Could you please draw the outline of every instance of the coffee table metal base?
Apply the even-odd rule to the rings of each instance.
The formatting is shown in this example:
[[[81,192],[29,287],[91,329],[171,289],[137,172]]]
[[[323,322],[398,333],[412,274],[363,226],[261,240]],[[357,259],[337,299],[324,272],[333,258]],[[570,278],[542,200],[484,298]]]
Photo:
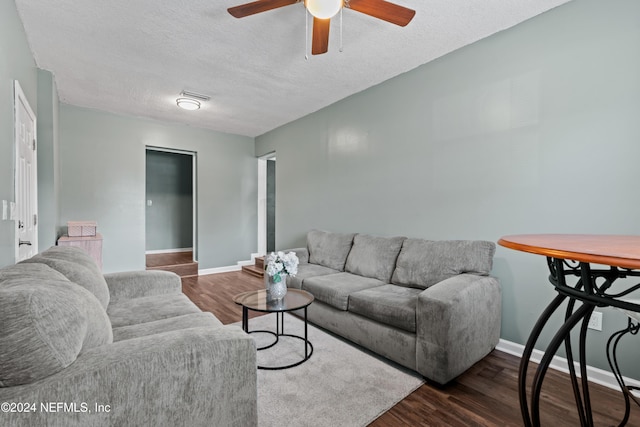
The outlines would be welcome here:
[[[307,307],[304,308],[304,337],[296,335],[284,333],[284,312],[275,312],[276,316],[276,332],[265,330],[258,330],[248,331],[248,308],[243,305],[243,311],[242,324],[243,330],[247,333],[265,333],[273,335],[275,339],[273,342],[267,345],[257,348],[257,351],[265,350],[274,346],[278,343],[280,337],[289,337],[298,339],[304,341],[305,349],[305,355],[301,360],[291,364],[278,366],[264,366],[258,365],[257,368],[264,370],[279,370],[291,368],[300,365],[309,359],[313,353],[313,345],[308,339]]]

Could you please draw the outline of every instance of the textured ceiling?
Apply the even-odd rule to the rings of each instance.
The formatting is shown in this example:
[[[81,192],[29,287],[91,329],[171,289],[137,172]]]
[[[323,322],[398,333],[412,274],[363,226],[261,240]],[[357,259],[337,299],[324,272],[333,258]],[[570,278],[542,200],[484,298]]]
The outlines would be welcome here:
[[[38,67],[54,73],[61,102],[117,113],[182,123],[240,135],[257,136],[480,39],[519,23],[570,0],[397,0],[398,4],[416,10],[416,16],[407,27],[399,27],[351,10],[343,10],[343,52],[339,52],[339,18],[332,19],[328,54],[305,57],[305,9],[301,3],[240,19],[233,18],[225,9],[246,2],[241,0],[55,0],[15,0]],[[177,108],[175,100],[183,89],[211,96],[199,111],[189,112]]]

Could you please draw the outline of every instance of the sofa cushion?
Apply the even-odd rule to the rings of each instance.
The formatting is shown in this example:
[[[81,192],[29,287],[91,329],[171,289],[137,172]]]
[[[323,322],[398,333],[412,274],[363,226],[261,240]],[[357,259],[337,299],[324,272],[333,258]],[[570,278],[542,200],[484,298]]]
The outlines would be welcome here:
[[[44,264],[32,263],[27,263],[23,264],[16,264],[0,269],[0,287],[2,287],[5,282],[10,283],[12,279],[27,279],[37,280],[41,279],[68,282],[69,280],[61,273]]]
[[[349,304],[349,295],[355,292],[384,285],[384,282],[374,279],[343,272],[334,274],[316,277],[311,277],[304,280],[302,285],[302,289],[308,291],[318,300],[340,310],[347,311]]]
[[[113,328],[150,322],[184,315],[194,313],[200,313],[201,311],[185,294],[169,294],[137,298],[126,300],[120,300],[113,304],[110,304],[107,310]]]
[[[307,241],[309,253],[309,263],[318,264],[335,270],[344,271],[345,263],[353,242],[355,233],[347,234],[335,233],[316,230],[312,230],[307,235]]]
[[[348,256],[345,267],[345,271],[363,276],[377,279],[386,283],[390,283],[397,259],[405,237],[380,237],[358,234],[354,239],[352,248]]]
[[[102,275],[102,271],[94,259],[85,249],[77,246],[53,246],[38,254],[50,259],[56,259],[74,262],[87,268],[99,275]]]
[[[396,263],[396,268],[392,277],[392,284],[425,289],[441,281],[459,274],[466,273],[478,275],[489,275],[492,267],[493,257],[495,250],[495,243],[487,241],[432,241],[420,239],[405,239]]]
[[[295,277],[289,276],[286,278],[287,283],[287,287],[299,289],[302,289],[302,283],[306,278],[325,275],[338,273],[339,271],[330,268],[315,264],[310,264],[298,264],[298,271]]]
[[[349,297],[349,312],[355,313],[376,321],[408,331],[416,333],[416,310],[418,295],[423,291],[419,289],[390,285],[381,286],[352,293]]]
[[[206,312],[199,312],[155,321],[146,323],[117,327],[113,329],[113,338],[114,342],[172,331],[181,330],[198,327],[217,328],[224,326],[212,313]]]
[[[33,257],[23,261],[20,263],[38,263],[45,264],[61,273],[71,281],[81,286],[91,292],[100,302],[103,308],[107,307],[110,296],[107,284],[100,270],[93,259],[81,248],[68,246],[62,247],[53,247]]]
[[[99,302],[91,293],[79,286],[66,280],[55,280],[22,278],[5,280],[0,288],[0,388],[31,383],[51,375],[65,368],[75,361],[80,353],[95,347],[111,343],[113,339],[111,326],[104,310]]]

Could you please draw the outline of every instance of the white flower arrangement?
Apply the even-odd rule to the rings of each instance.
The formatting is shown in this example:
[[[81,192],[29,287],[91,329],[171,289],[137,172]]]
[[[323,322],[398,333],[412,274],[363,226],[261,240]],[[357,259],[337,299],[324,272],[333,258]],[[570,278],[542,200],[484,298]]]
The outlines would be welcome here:
[[[265,257],[265,270],[268,276],[273,277],[273,282],[278,283],[282,280],[282,276],[287,275],[294,277],[297,273],[298,266],[299,262],[298,258],[294,252],[285,253],[281,251],[275,253],[274,251]]]

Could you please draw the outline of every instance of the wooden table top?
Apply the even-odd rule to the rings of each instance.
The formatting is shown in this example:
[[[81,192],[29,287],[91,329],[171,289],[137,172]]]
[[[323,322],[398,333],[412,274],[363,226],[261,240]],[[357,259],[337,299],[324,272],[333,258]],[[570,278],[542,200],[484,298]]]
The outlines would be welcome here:
[[[512,235],[503,237],[497,242],[502,246],[512,249],[559,259],[568,259],[583,262],[600,264],[632,269],[640,269],[640,236],[618,235],[557,234],[530,234],[528,235]]]

